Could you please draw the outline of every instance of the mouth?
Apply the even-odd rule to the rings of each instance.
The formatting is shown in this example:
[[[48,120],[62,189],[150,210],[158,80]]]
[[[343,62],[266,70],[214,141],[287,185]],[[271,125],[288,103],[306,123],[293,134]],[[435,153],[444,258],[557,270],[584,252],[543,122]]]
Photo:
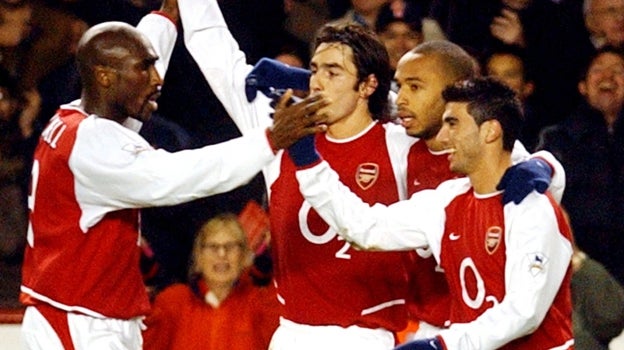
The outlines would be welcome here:
[[[443,153],[448,154],[447,158],[449,162],[451,161],[453,157],[456,152],[456,149],[454,148],[448,148],[444,150]]]
[[[147,103],[152,111],[156,111],[158,109],[158,105],[157,101],[161,94],[160,91],[157,91],[148,96]]]
[[[217,263],[213,265],[213,269],[215,272],[222,273],[228,272],[230,269],[230,264],[228,263]]]
[[[397,117],[401,120],[401,125],[406,128],[410,125],[414,118],[413,114],[410,113],[404,110],[399,109],[397,113]]]
[[[602,81],[598,86],[599,91],[602,93],[612,93],[616,91],[617,87],[617,86],[614,82],[608,81]]]

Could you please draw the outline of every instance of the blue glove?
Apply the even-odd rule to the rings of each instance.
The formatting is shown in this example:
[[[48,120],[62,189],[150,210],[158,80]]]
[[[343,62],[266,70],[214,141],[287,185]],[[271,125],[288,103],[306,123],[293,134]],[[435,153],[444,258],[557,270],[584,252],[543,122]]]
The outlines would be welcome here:
[[[540,193],[544,193],[550,185],[552,173],[552,169],[548,163],[542,159],[538,158],[532,158],[528,160],[517,164],[507,169],[500,182],[497,186],[497,190],[504,190],[503,197],[503,205],[512,201],[517,205],[534,190]]]
[[[294,163],[297,167],[305,167],[313,164],[319,161],[320,157],[316,149],[315,144],[315,135],[307,135],[296,142],[288,148],[288,153],[290,157]]]
[[[443,350],[444,348],[442,344],[438,338],[434,337],[435,338],[428,338],[414,341],[403,344],[398,346],[393,349],[395,350]]]
[[[307,91],[309,88],[310,71],[302,68],[292,67],[274,59],[266,58],[262,58],[254,67],[247,76],[245,82],[245,91],[247,99],[250,103],[255,99],[258,90],[270,98],[273,91],[277,89],[286,89],[291,88],[295,90],[300,90]]]

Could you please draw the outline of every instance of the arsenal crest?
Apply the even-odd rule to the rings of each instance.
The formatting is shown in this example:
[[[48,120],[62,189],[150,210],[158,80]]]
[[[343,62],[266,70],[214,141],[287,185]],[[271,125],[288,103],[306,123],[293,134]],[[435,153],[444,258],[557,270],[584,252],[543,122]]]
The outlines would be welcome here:
[[[356,176],[356,182],[361,189],[366,190],[372,186],[375,183],[379,176],[379,166],[374,163],[363,163],[358,166],[355,176]]]
[[[487,231],[485,237],[485,247],[488,254],[492,255],[498,248],[500,244],[503,232],[502,228],[498,226],[491,226]]]

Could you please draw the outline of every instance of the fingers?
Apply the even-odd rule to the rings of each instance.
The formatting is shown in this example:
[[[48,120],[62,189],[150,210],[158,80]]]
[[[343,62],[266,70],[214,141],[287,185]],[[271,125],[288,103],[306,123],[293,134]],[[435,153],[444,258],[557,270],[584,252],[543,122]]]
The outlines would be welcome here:
[[[293,90],[291,89],[287,89],[285,93],[281,96],[277,104],[276,109],[281,109],[285,108],[291,104],[292,102]]]

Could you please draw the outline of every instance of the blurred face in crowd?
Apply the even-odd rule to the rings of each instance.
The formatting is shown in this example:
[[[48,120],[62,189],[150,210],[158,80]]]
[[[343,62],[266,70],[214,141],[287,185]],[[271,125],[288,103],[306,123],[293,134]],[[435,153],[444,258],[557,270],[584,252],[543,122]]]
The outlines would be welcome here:
[[[454,82],[453,78],[447,73],[440,63],[437,55],[427,55],[409,52],[400,60],[396,71],[395,78],[399,86],[396,103],[398,110],[398,115],[408,135],[422,138],[426,140],[435,137],[441,126],[442,121],[441,117],[444,111],[445,107],[441,94],[445,87]]]
[[[613,46],[622,46],[624,43],[624,0],[591,0],[586,19],[586,25],[589,31],[594,34],[605,39],[606,43]]]
[[[407,23],[399,21],[395,21],[387,25],[384,30],[378,33],[379,37],[388,51],[391,66],[393,70],[396,70],[398,62],[403,55],[411,49],[423,42],[423,38],[422,33],[412,30],[410,26]]]
[[[522,10],[528,7],[532,2],[532,0],[502,0],[503,5],[512,9],[518,11]]]
[[[10,121],[14,114],[17,108],[17,101],[14,96],[12,96],[9,90],[5,87],[0,87],[0,120],[6,122]]]
[[[26,38],[27,38],[31,30],[31,24],[32,10],[31,6],[26,4],[18,7],[13,7],[4,5],[0,6],[0,47],[15,47]]]
[[[351,3],[354,10],[360,13],[365,14],[371,13],[372,11],[376,11],[380,8],[385,4],[389,2],[389,0],[351,0]]]
[[[197,268],[201,273],[209,287],[213,288],[222,287],[231,287],[239,278],[243,270],[248,265],[250,258],[244,234],[241,228],[233,221],[216,221],[206,225],[200,230],[201,240],[199,247],[200,251],[196,255],[196,264]]]
[[[499,54],[493,54],[488,61],[486,65],[487,74],[496,78],[514,90],[518,96],[522,101],[531,95],[534,89],[533,85],[530,81],[526,81],[523,62],[520,58],[512,54],[504,53]]]
[[[597,109],[606,115],[615,115],[621,110],[624,103],[624,58],[617,54],[609,52],[605,52],[596,57],[592,62],[589,68],[585,79],[579,83],[579,91],[586,99],[591,106]]]

